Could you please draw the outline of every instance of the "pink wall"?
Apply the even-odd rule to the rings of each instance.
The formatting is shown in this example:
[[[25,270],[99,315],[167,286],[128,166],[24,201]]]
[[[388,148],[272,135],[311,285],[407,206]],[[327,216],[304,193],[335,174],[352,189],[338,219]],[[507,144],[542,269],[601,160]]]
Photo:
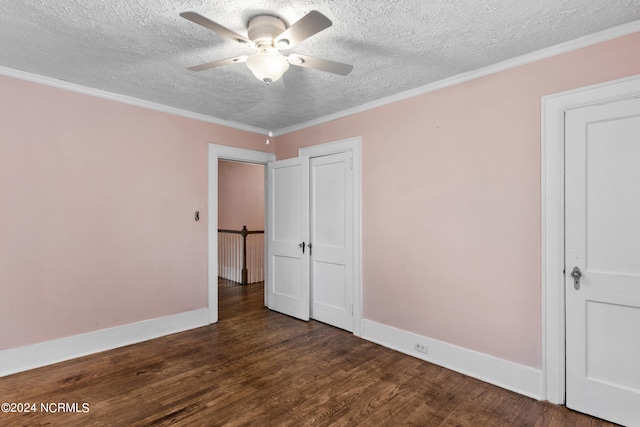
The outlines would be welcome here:
[[[280,137],[268,148],[263,136],[0,76],[0,350],[205,307],[207,298],[207,142],[265,151],[276,145],[278,158],[294,157],[298,148],[360,135],[363,139],[363,249],[364,317],[372,320],[537,368],[541,365],[540,96],[640,73],[640,33],[551,58]],[[201,211],[201,222],[192,221],[195,209]]]
[[[628,36],[481,78],[279,137],[276,142],[277,159],[296,157],[298,148],[362,135],[363,189],[363,308],[364,318],[533,367],[541,367],[541,187],[540,122],[541,96],[640,73],[640,33]]]
[[[250,230],[264,230],[264,166],[230,161],[219,161],[218,168],[218,229],[241,230],[244,224]]]
[[[250,133],[5,77],[0,77],[0,326],[0,350],[207,307],[207,182],[208,142],[265,151],[264,136]],[[200,210],[201,221],[194,222],[195,210]]]

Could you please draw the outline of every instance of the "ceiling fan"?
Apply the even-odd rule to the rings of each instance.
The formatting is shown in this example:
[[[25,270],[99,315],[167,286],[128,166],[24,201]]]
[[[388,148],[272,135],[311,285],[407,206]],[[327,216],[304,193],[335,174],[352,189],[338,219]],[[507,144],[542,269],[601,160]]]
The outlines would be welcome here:
[[[289,27],[278,17],[270,15],[259,15],[252,18],[248,24],[248,37],[243,36],[195,12],[188,11],[179,14],[184,18],[244,45],[255,48],[257,52],[251,55],[246,55],[223,59],[194,66],[187,68],[192,71],[201,71],[235,63],[245,62],[247,66],[257,78],[267,83],[278,81],[291,65],[310,68],[345,76],[351,72],[354,66],[346,64],[319,58],[296,54],[284,55],[280,52],[297,44],[331,26],[332,22],[328,18],[318,11],[312,11]]]

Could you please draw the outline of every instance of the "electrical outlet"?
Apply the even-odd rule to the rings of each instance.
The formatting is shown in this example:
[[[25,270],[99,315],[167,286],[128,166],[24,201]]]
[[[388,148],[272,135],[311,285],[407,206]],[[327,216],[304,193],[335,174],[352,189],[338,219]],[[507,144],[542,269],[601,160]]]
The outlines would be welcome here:
[[[421,353],[427,354],[427,345],[425,344],[418,343],[414,343],[414,350]]]

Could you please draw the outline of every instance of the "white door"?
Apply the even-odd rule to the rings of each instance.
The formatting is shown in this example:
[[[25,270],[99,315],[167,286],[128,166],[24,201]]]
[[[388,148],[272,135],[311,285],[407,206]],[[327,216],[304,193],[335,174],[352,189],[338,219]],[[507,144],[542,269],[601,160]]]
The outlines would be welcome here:
[[[307,156],[267,163],[267,197],[268,201],[267,228],[268,275],[266,282],[266,295],[268,308],[304,320],[309,320],[309,258],[308,254],[309,214],[309,160]]]
[[[566,164],[565,168],[566,202],[566,402],[568,407],[628,426],[640,426],[640,100],[634,99],[575,109],[566,112]],[[577,281],[571,276],[573,269],[580,270],[581,277]]]
[[[312,245],[310,249],[311,271],[311,318],[353,332],[353,173],[351,165],[351,152],[325,156],[312,158],[310,164],[311,232],[310,241]]]

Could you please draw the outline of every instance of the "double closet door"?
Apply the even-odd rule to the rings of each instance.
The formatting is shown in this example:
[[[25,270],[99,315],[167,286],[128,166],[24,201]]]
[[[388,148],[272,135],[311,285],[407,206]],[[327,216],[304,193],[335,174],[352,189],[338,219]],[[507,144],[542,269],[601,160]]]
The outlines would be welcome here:
[[[314,319],[353,332],[354,241],[353,172],[351,151],[330,155],[310,158],[305,156],[269,163],[267,167],[267,199],[268,203],[267,224],[267,264],[268,274],[265,287],[268,308],[304,320]]]

